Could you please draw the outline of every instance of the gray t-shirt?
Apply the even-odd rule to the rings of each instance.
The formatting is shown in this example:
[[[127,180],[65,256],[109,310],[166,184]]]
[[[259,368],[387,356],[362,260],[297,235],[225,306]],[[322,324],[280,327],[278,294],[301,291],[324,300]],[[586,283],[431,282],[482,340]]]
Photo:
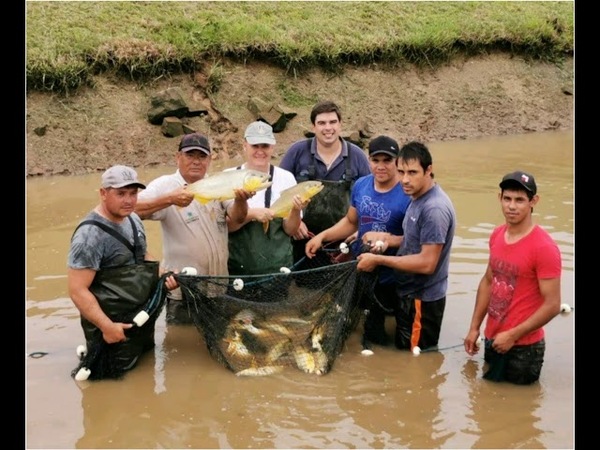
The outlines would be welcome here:
[[[436,184],[433,188],[420,197],[410,203],[403,222],[404,238],[397,252],[399,256],[420,253],[422,244],[443,244],[441,255],[434,273],[430,275],[396,271],[397,283],[397,295],[402,296],[410,295],[425,301],[436,301],[446,296],[451,248],[456,226],[456,217],[453,205],[447,194]]]
[[[96,271],[106,268],[128,265],[136,263],[135,257],[131,250],[116,238],[94,224],[84,224],[75,231],[71,241],[67,264],[70,269],[92,269]],[[129,219],[125,219],[119,224],[113,222],[92,211],[83,219],[98,221],[113,229],[134,245],[134,239],[133,230]],[[136,226],[138,244],[137,253],[139,258],[146,254],[147,244],[144,226],[140,218],[136,213],[130,214]]]

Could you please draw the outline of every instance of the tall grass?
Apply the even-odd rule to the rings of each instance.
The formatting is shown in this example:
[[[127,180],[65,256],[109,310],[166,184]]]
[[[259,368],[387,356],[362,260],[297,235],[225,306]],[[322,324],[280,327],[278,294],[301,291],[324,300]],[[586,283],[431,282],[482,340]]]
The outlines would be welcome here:
[[[265,1],[261,2],[161,1],[88,1],[68,2],[26,1],[26,68],[27,88],[33,90],[67,92],[92,82],[94,73],[112,70],[136,80],[157,77],[167,73],[191,71],[204,61],[231,58],[242,61],[253,59],[265,60],[294,72],[317,65],[336,72],[348,64],[363,65],[374,63],[394,65],[411,64],[439,64],[460,53],[474,54],[501,50],[533,58],[559,60],[572,53],[574,44],[574,1],[542,2],[459,1],[455,2],[399,1],[310,2],[300,1]]]

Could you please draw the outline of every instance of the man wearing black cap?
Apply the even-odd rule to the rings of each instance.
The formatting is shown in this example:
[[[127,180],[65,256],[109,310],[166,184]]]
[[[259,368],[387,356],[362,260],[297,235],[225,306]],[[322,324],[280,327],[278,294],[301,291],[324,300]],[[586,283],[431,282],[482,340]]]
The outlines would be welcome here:
[[[485,340],[484,360],[489,364],[484,378],[496,381],[507,381],[517,384],[531,384],[539,379],[545,351],[544,326],[560,312],[561,298],[561,270],[562,266],[560,250],[548,232],[538,225],[534,224],[532,218],[533,208],[539,201],[535,179],[530,173],[517,171],[505,175],[499,185],[501,190],[499,198],[505,223],[494,229],[489,240],[490,253],[487,268],[479,284],[469,331],[464,341],[465,351],[472,356],[479,351],[478,341],[483,320],[487,316],[484,332]]]
[[[404,236],[385,235],[381,237],[384,252],[389,246],[399,246],[396,255],[364,253],[358,256],[358,269],[369,272],[374,270],[377,266],[385,266],[394,269],[396,285],[396,303],[395,307],[396,323],[395,346],[400,349],[409,349],[417,355],[421,350],[437,348],[445,307],[450,255],[456,224],[456,216],[451,200],[438,183],[434,182],[433,161],[428,148],[421,142],[413,141],[404,145],[400,150],[397,162],[398,175],[404,191],[412,200],[406,212],[403,224]]]
[[[133,316],[146,302],[157,285],[159,273],[158,262],[149,262],[153,259],[147,252],[146,234],[142,221],[134,211],[140,189],[146,186],[140,182],[134,169],[123,165],[116,165],[105,171],[101,177],[100,202],[79,224],[72,236],[68,258],[68,270],[67,274],[69,295],[79,312],[88,350],[102,340],[109,344],[123,343],[115,352],[115,363],[124,362],[123,370],[133,367],[139,356],[138,349],[148,350],[154,346],[154,317],[144,325],[143,331],[130,340],[125,332],[134,326],[131,322],[123,323],[119,317],[128,314]],[[168,289],[176,289],[177,283],[173,277],[168,277],[165,283]],[[114,295],[116,285],[121,301],[115,302]]]
[[[382,234],[398,236],[404,235],[402,223],[411,198],[405,194],[399,181],[396,166],[399,150],[399,144],[389,136],[378,136],[369,142],[369,159],[371,174],[360,178],[355,183],[351,192],[350,206],[345,216],[334,225],[319,233],[307,242],[305,250],[307,257],[312,258],[324,242],[334,242],[346,239],[358,230],[357,239],[352,247],[353,255],[359,254],[363,244],[371,241],[369,247],[374,251],[382,251],[376,247],[376,237]],[[374,301],[364,305],[369,312],[365,320],[363,346],[368,350],[371,344],[387,345],[388,339],[385,329],[385,319],[386,311],[393,311],[394,297],[394,276],[392,268],[381,267],[374,293]],[[384,254],[393,255],[396,249],[388,246]]]
[[[236,190],[235,200],[228,205],[217,200],[204,205],[194,200],[194,195],[186,190],[186,186],[205,177],[211,164],[211,148],[208,138],[200,133],[193,133],[182,136],[176,156],[177,170],[174,174],[161,176],[150,182],[145,190],[140,194],[136,209],[141,218],[160,221],[163,239],[163,253],[162,270],[179,273],[184,267],[194,267],[198,275],[207,275],[224,276],[228,275],[228,228],[226,215],[234,222],[242,223],[247,215],[248,207],[247,201],[253,194],[240,189]],[[167,322],[192,323],[186,305],[183,305],[180,288],[168,293]]]

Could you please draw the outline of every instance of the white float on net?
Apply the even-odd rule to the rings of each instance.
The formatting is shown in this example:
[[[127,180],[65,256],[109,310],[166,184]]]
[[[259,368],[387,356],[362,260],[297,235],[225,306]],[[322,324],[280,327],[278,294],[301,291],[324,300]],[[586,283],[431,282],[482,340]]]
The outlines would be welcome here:
[[[568,314],[572,311],[572,307],[568,304],[567,303],[563,303],[562,305],[561,303],[560,312],[563,314]]]
[[[197,271],[197,269],[193,267],[184,267],[181,271],[180,273],[184,275],[188,275],[195,276],[198,274]]]
[[[86,345],[81,344],[76,347],[76,353],[77,355],[80,359],[84,357],[87,353],[87,349]]]

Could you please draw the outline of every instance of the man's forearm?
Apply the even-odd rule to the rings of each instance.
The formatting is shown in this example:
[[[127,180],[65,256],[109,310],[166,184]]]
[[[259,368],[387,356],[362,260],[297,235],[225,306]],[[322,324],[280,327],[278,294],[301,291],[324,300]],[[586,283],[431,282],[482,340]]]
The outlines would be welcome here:
[[[143,219],[147,219],[154,213],[168,207],[172,205],[171,197],[170,193],[162,196],[151,199],[144,200],[138,199],[138,201],[135,208],[135,212]]]

